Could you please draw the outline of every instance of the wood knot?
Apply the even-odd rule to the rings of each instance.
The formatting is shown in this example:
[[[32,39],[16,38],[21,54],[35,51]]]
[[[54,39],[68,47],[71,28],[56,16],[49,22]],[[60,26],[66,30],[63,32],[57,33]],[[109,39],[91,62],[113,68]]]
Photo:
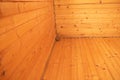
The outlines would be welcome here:
[[[69,6],[66,7],[69,8]]]
[[[107,69],[103,68],[101,69],[105,70]]]
[[[1,76],[5,76],[6,72],[4,69],[1,74]]]
[[[79,29],[75,30],[78,31],[79,31]]]
[[[58,7],[62,6],[60,5],[59,3]]]
[[[96,67],[99,67],[99,65],[96,65]]]
[[[100,0],[100,2],[98,3],[102,4],[102,0]]]
[[[77,27],[76,23],[74,26],[75,27]]]
[[[60,28],[63,28],[63,26],[60,26]]]

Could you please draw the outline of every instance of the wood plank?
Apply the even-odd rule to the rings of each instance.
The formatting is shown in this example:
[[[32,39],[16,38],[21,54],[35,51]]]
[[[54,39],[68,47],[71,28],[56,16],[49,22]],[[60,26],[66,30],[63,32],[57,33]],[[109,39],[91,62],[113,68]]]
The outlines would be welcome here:
[[[85,1],[81,0],[56,0],[55,3],[58,4],[75,4],[88,3],[99,3],[99,0],[83,0]]]
[[[56,27],[59,35],[66,37],[77,37],[94,36],[108,37],[115,36],[120,36],[120,30],[119,32],[120,26],[119,28],[120,24],[119,24],[120,22],[119,17],[120,17],[119,13],[120,9],[120,5],[119,3],[117,4],[113,3],[113,4],[82,4],[66,4],[68,3],[58,4],[56,2],[55,6],[56,16]],[[63,1],[66,2],[68,1]]]
[[[55,33],[54,24],[53,5],[52,1],[33,2],[25,0],[22,3],[22,0],[17,0],[14,2],[15,0],[6,0],[4,3],[4,0],[1,2],[0,3],[0,80],[40,80],[44,70],[47,60],[48,59],[52,49],[56,35]],[[33,1],[35,0],[31,0]]]
[[[115,52],[120,51],[119,49],[120,43],[114,44],[115,41],[120,42],[117,40],[120,40],[119,38],[63,38],[58,42],[57,42],[53,50],[53,52],[46,70],[46,72],[44,75],[44,79],[57,80],[101,80],[118,80],[119,78],[120,72],[119,67],[120,65],[118,56],[120,54]],[[56,65],[56,67],[54,63],[58,62]],[[117,55],[114,54],[116,53]]]

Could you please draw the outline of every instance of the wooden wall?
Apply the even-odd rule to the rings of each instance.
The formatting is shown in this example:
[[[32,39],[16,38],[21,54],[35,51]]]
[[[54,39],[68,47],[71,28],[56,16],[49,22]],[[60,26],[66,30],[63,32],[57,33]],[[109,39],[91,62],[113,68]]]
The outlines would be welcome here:
[[[96,36],[94,37],[109,37],[113,36],[116,37],[120,36],[120,0],[55,0],[56,18],[57,31],[60,36],[75,37]]]
[[[53,1],[51,0],[29,0],[31,1],[27,0],[1,0],[0,5],[0,80],[40,80],[41,77],[47,60],[51,50],[54,43],[55,33],[54,22],[53,5]]]

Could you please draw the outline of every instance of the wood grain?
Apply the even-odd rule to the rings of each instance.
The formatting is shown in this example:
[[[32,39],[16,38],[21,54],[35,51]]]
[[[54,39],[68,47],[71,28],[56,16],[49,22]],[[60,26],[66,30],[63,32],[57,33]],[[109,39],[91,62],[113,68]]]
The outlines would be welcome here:
[[[7,0],[6,2],[0,2],[0,80],[40,80],[41,77],[43,73],[47,60],[49,56],[54,43],[55,37],[56,35],[54,25],[53,3],[52,1],[34,2],[26,2],[28,1],[20,2],[12,2]]]
[[[68,37],[88,37],[93,36],[98,37],[119,37],[120,35],[120,13],[120,7],[119,0],[101,0],[101,3],[96,2],[96,0],[82,0],[84,1],[76,0],[72,0],[66,1],[68,0],[56,0],[55,2],[56,20],[57,33],[61,36]],[[85,1],[87,2],[84,2]]]
[[[119,80],[120,78],[120,61],[119,63],[120,57],[119,59],[120,55],[120,38],[62,38],[58,43],[57,41],[53,50],[51,58],[47,67],[46,73],[44,75],[43,79],[48,80],[48,79],[51,80]]]

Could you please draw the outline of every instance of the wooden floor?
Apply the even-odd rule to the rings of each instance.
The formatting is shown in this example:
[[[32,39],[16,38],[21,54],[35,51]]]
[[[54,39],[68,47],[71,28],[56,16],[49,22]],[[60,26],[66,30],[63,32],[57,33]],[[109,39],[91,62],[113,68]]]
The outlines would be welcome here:
[[[43,80],[120,80],[120,38],[80,38],[68,39],[64,38],[57,42],[56,43],[56,44],[51,55],[48,65],[47,65],[45,73],[43,77]]]

